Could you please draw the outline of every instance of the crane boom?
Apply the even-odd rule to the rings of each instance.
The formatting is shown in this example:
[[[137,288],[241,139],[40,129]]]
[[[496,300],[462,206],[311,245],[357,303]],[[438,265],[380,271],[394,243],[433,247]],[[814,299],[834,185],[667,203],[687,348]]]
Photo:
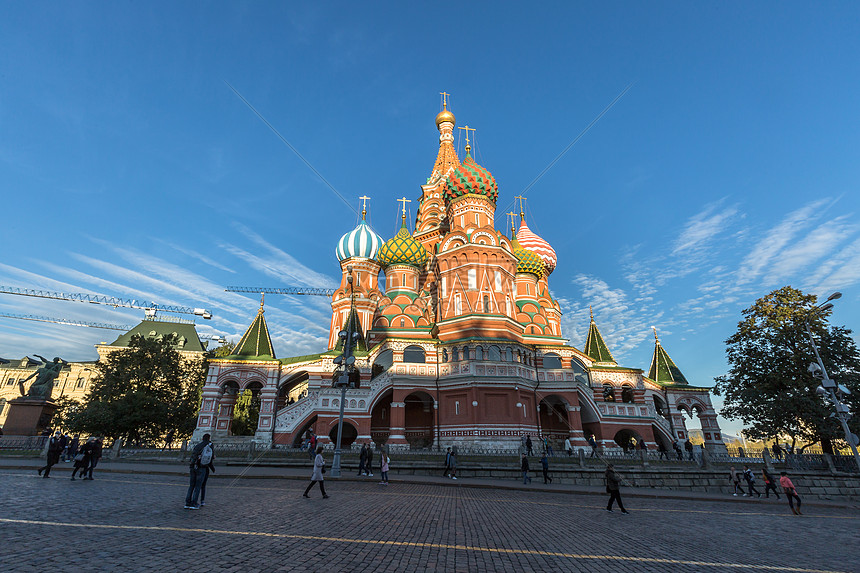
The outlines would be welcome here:
[[[66,319],[49,317],[34,315],[22,315],[10,313],[0,313],[0,317],[43,322],[66,325],[123,331],[129,332],[133,327],[128,325],[123,325]],[[226,338],[218,335],[197,334],[201,340],[214,340],[223,343],[227,342]],[[193,324],[192,321],[181,319],[175,319],[168,322],[175,322],[189,324]],[[163,321],[163,318],[159,318],[158,321]]]
[[[228,286],[225,290],[226,292],[249,293],[259,293],[285,295],[299,295],[322,296],[332,296],[336,289],[319,288],[297,287],[272,288],[264,287],[254,287]]]
[[[208,319],[212,318],[212,313],[205,309],[170,305],[159,305],[153,302],[140,301],[133,299],[128,299],[83,293],[67,293],[12,287],[0,286],[0,294],[10,294],[33,297],[101,304],[116,307],[143,309],[148,316],[154,316],[157,311],[186,314],[193,314]]]

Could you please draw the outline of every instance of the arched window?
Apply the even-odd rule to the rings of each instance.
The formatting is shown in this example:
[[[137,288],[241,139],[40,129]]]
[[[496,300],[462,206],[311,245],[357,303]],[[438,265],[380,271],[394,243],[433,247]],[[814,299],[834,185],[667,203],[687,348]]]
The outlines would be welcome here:
[[[387,349],[380,352],[373,363],[371,373],[371,380],[387,370],[393,365],[393,352],[391,349]]]
[[[489,296],[485,295],[483,297],[483,309],[485,313],[489,313],[491,312]]]
[[[615,402],[615,394],[612,385],[605,383],[603,386],[603,395],[604,401],[609,402]]]
[[[554,353],[546,353],[543,358],[543,367],[546,369],[561,369],[562,367],[561,359],[559,355]]]
[[[475,355],[475,359],[478,360],[483,360],[484,358],[483,348],[481,346],[477,346],[476,348]]]
[[[495,346],[490,346],[488,353],[488,361],[501,361],[501,353],[499,347]]]
[[[459,351],[455,346],[452,350],[452,362],[456,362],[460,360],[459,353]]]
[[[425,363],[425,353],[423,348],[417,345],[413,345],[405,348],[403,352],[403,363]]]
[[[621,398],[623,403],[634,403],[634,394],[633,387],[629,385],[623,385],[622,388]]]
[[[512,362],[513,360],[513,356],[512,351],[510,347],[506,347],[504,353],[504,361],[508,362]]]
[[[443,349],[442,352],[442,354],[443,362],[447,362],[449,361],[449,357],[447,349]]]

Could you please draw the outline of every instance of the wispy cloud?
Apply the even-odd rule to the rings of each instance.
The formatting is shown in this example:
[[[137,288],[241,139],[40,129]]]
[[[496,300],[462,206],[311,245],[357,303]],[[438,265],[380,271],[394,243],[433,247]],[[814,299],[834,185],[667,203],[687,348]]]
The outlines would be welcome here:
[[[726,232],[731,220],[739,214],[737,205],[721,207],[723,200],[719,202],[709,205],[702,211],[693,216],[686,222],[682,231],[674,243],[671,254],[676,256],[700,250],[719,234]]]
[[[162,239],[156,238],[154,240],[166,245],[179,252],[202,262],[217,269],[236,274],[236,271],[228,267],[213,259],[181,245],[166,241]]]

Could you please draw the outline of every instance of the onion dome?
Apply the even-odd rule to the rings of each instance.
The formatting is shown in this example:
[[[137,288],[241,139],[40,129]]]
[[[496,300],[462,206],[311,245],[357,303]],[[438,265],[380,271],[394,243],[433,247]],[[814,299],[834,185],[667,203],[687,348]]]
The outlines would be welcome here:
[[[516,236],[518,243],[524,248],[536,253],[544,262],[547,275],[551,274],[555,268],[557,263],[557,257],[556,253],[549,243],[533,232],[528,227],[524,218],[523,218],[518,232]]]
[[[435,121],[438,129],[441,123],[445,122],[449,122],[455,124],[455,115],[446,108],[438,114]]]
[[[336,255],[339,261],[354,257],[368,258],[372,259],[375,258],[383,242],[382,238],[371,230],[364,219],[365,210],[362,214],[362,220],[356,228],[342,236],[337,245],[336,250]]]
[[[428,254],[425,248],[418,242],[413,237],[407,228],[405,215],[402,220],[402,225],[398,233],[394,237],[383,244],[379,251],[378,258],[379,262],[386,266],[394,264],[405,264],[420,267],[424,265],[428,258]]]
[[[488,171],[473,160],[469,152],[469,145],[466,146],[467,155],[463,162],[449,174],[444,193],[446,202],[467,194],[484,195],[495,204],[498,194],[498,188],[495,179]]]
[[[516,271],[518,273],[529,273],[534,275],[539,279],[544,275],[545,269],[545,265],[541,257],[532,251],[524,248],[520,245],[517,239],[512,240],[513,254],[518,260]]]

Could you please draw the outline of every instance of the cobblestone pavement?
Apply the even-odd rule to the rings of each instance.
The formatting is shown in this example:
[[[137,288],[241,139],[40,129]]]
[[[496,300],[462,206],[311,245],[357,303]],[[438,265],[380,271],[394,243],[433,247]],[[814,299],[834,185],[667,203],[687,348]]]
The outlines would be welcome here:
[[[860,514],[852,509],[809,507],[804,516],[792,516],[787,505],[703,501],[627,499],[631,515],[604,512],[605,499],[594,496],[393,483],[386,487],[376,483],[328,482],[329,499],[322,500],[316,487],[308,500],[301,497],[305,483],[289,480],[212,478],[207,487],[207,505],[199,511],[183,510],[186,481],[178,476],[96,474],[96,481],[69,481],[63,472],[45,481],[31,472],[0,470],[0,571],[86,570],[91,571],[431,571],[448,572],[519,571],[643,572],[792,571],[860,572]]]

